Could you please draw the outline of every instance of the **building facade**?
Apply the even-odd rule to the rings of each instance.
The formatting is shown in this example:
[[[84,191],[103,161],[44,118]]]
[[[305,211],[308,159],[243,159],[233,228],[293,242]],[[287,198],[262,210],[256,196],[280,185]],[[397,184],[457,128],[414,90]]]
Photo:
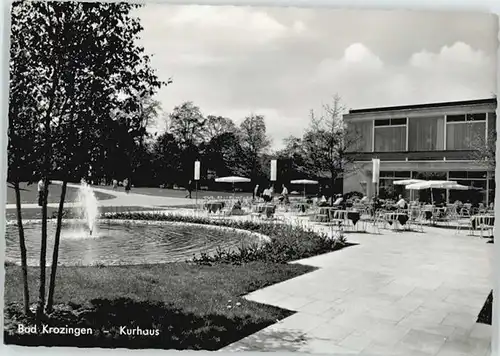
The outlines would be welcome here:
[[[404,187],[392,185],[393,180],[408,179],[423,179],[454,180],[463,185],[474,187],[472,191],[438,191],[446,201],[465,201],[474,199],[478,202],[488,203],[493,202],[495,185],[491,167],[474,157],[474,150],[486,145],[487,139],[496,128],[496,99],[491,99],[425,104],[418,105],[351,110],[343,117],[351,132],[356,132],[356,146],[350,148],[354,161],[351,173],[344,178],[344,193],[358,191],[371,196],[376,192],[372,181],[372,158],[380,158],[380,181],[379,192],[381,196],[408,195]],[[421,191],[420,196],[430,193]]]

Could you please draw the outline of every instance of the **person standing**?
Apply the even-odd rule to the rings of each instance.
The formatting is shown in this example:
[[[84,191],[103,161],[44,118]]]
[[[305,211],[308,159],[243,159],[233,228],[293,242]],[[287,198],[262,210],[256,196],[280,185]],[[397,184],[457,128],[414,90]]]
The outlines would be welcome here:
[[[45,186],[43,178],[39,180],[37,185],[38,197],[38,204],[40,207],[43,206],[45,191],[44,193],[44,188]]]
[[[118,186],[118,181],[117,179],[113,179],[112,183],[113,189],[113,190],[117,190]]]
[[[254,189],[253,192],[253,199],[255,202],[255,199],[258,199],[259,195],[259,184],[257,184]]]
[[[187,198],[191,199],[192,198],[192,194],[193,186],[192,180],[189,180],[188,184],[187,185],[188,194],[186,195],[186,199]]]
[[[124,180],[125,190],[127,194],[130,192],[131,188],[131,180],[128,178],[127,178]]]
[[[281,196],[282,194],[284,204],[288,204],[289,202],[288,194],[288,190],[286,186],[283,183],[282,187],[282,191]]]

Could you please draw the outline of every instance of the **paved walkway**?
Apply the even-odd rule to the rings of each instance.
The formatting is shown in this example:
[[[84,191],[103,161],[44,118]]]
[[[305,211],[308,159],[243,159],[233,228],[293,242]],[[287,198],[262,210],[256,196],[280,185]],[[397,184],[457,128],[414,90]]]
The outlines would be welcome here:
[[[456,235],[454,231],[427,227],[425,233],[382,231],[381,235],[354,233],[347,236],[348,240],[360,244],[338,251],[296,262],[319,267],[316,271],[257,291],[247,296],[250,300],[296,311],[296,314],[231,345],[220,351],[295,351],[313,353],[334,353],[421,356],[489,356],[491,333],[491,326],[476,323],[477,317],[492,287],[490,276],[493,245],[478,237],[466,236],[465,232]]]

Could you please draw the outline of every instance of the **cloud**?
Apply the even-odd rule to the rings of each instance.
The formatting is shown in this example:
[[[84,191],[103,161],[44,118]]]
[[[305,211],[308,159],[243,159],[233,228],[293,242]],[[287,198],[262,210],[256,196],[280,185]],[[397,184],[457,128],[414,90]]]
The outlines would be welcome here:
[[[490,60],[482,51],[473,49],[470,45],[462,42],[457,42],[450,46],[443,46],[438,53],[434,53],[424,50],[413,54],[409,61],[411,65],[417,68],[434,70],[437,69],[442,70],[447,68],[468,67],[480,68],[488,64]]]
[[[377,69],[381,68],[383,65],[382,60],[369,49],[361,43],[354,43],[344,50],[344,56],[342,59],[342,63],[346,64],[350,64],[366,66],[370,68]]]
[[[173,78],[174,83],[160,91],[158,98],[167,112],[184,101],[193,101],[204,113],[228,116],[238,123],[251,112],[265,115],[269,134],[277,147],[283,137],[301,134],[308,124],[310,109],[318,109],[337,92],[349,108],[357,108],[412,104],[441,101],[473,99],[490,96],[496,85],[496,36],[498,24],[490,15],[443,13],[352,11],[287,8],[267,8],[228,6],[169,6],[162,4],[149,4],[137,12],[145,29],[141,41],[147,52],[156,54],[151,60],[162,79]]]
[[[175,15],[165,20],[171,30],[178,31],[186,31],[202,34],[204,40],[210,39],[212,40],[217,39],[224,42],[228,41],[231,42],[238,41],[242,43],[250,42],[258,45],[262,45],[279,39],[290,34],[293,30],[300,31],[304,29],[300,24],[296,24],[295,27],[288,27],[281,23],[276,19],[264,11],[260,11],[254,8],[239,6],[185,6],[175,13]],[[211,36],[211,34],[217,34],[217,37]]]
[[[338,78],[349,77],[353,78],[371,74],[366,72],[376,73],[383,69],[383,63],[381,59],[362,43],[355,43],[350,45],[345,49],[341,58],[333,58],[331,57],[321,60],[317,68],[315,81],[323,82],[326,81],[330,82],[334,78]]]

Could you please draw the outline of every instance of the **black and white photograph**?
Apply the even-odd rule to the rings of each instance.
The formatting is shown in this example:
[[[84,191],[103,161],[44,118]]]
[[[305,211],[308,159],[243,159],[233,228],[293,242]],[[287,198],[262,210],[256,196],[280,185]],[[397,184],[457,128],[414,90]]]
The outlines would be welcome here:
[[[493,278],[497,85],[498,17],[485,12],[344,9],[340,8],[162,4],[141,2],[16,1],[10,8],[8,131],[5,234],[4,343],[8,345],[89,348],[285,352],[322,354],[432,356],[489,356],[492,350]]]

